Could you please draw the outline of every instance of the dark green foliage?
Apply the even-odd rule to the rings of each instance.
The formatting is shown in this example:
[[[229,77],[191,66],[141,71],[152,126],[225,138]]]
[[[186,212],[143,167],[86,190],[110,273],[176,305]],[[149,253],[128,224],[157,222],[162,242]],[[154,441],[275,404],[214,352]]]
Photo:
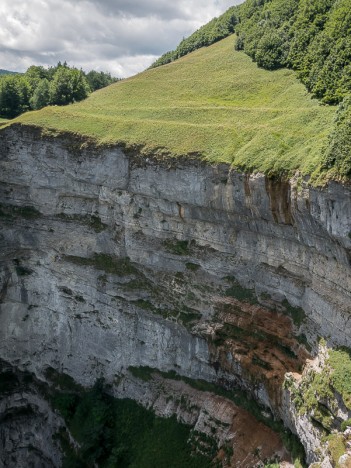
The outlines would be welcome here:
[[[41,79],[36,87],[30,101],[32,109],[36,110],[46,106],[50,103],[50,92],[49,81],[45,78]]]
[[[145,310],[153,310],[154,308],[154,307],[150,301],[142,299],[138,299],[135,303],[137,306]]]
[[[73,256],[64,256],[65,260],[78,265],[87,266],[91,266],[99,270],[103,270],[107,273],[114,274],[120,276],[124,276],[138,273],[137,269],[131,264],[128,257],[122,258],[115,257],[110,255],[101,253],[96,255],[96,252],[93,256],[89,258]]]
[[[76,453],[73,449],[68,450],[67,444],[61,444],[66,449],[63,467],[91,467],[95,464],[100,467],[129,467],[134,468],[141,467],[150,468],[156,466],[200,468],[210,467],[210,460],[204,456],[191,454],[191,447],[187,442],[190,435],[190,427],[178,423],[174,417],[166,419],[158,418],[150,411],[143,408],[131,400],[116,400],[105,393],[102,380],[98,380],[92,390],[76,393],[58,392],[53,398],[53,404],[64,417],[72,434],[81,446]]]
[[[84,99],[88,96],[89,90],[89,85],[82,71],[72,68],[72,69],[63,66],[58,68],[50,84],[50,102],[57,105],[63,105]]]
[[[307,339],[306,335],[302,333],[296,336],[297,341],[305,347],[307,351],[309,351],[311,354],[312,348]]]
[[[109,73],[90,71],[87,75],[83,71],[59,62],[57,66],[46,69],[41,66],[32,66],[23,74],[0,73],[0,117],[9,118],[13,118],[24,112],[32,109],[36,110],[48,105],[64,105],[85,99],[91,91],[104,87],[116,81]]]
[[[162,243],[167,251],[176,255],[189,255],[190,251],[190,247],[193,242],[190,240],[191,241],[183,240],[174,240],[168,239],[170,240],[166,240]]]
[[[18,276],[28,276],[32,274],[33,272],[32,270],[27,268],[20,265],[19,265],[15,268]]]
[[[351,175],[351,97],[349,96],[340,104],[336,114],[334,129],[330,135],[328,145],[325,151],[324,160],[324,168],[327,169],[335,168],[340,175],[350,177]]]
[[[159,66],[164,65],[173,61],[176,60],[176,56],[175,51],[169,51],[164,54],[152,64],[150,68],[154,68]]]
[[[33,65],[29,67],[25,73],[25,76],[29,83],[32,88],[35,89],[41,81],[41,80],[46,79],[50,82],[54,74],[54,70],[56,70],[57,69],[52,67],[52,68],[47,69],[43,68],[45,67]]]
[[[57,372],[53,367],[48,367],[45,372],[45,376],[52,384],[55,388],[67,391],[77,392],[81,392],[84,388],[75,382],[72,377],[67,374]]]
[[[257,304],[258,302],[254,289],[243,288],[234,278],[228,277],[227,279],[232,282],[232,284],[230,288],[229,288],[225,291],[225,295],[229,297],[232,297],[239,300],[240,301],[248,302],[252,304]]]
[[[152,376],[153,369],[147,366],[138,366],[140,367],[134,366],[129,366],[128,369],[134,377],[135,377],[146,382],[151,380]]]
[[[215,18],[208,23],[197,30],[197,31],[187,38],[183,39],[175,50],[166,53],[151,65],[152,68],[171,62],[193,51],[205,46],[208,46],[228,36],[234,32],[234,28],[238,20],[238,7],[230,7],[224,14],[217,18]]]
[[[105,87],[117,81],[119,80],[117,78],[113,78],[110,73],[102,72],[98,72],[94,70],[92,70],[86,74],[86,77],[90,87],[91,91],[94,91]]]
[[[29,101],[30,97],[30,87],[28,81],[21,75],[6,75],[0,79],[0,116],[8,118],[12,118],[29,109],[30,105]]]
[[[341,101],[351,90],[350,68],[351,64],[351,13],[349,0],[275,0],[267,1],[247,0],[240,8],[240,24],[235,28],[239,37],[236,46],[237,50],[243,50],[255,60],[259,66],[269,69],[287,66],[296,70],[299,77],[313,95],[327,103],[333,104]]]
[[[99,233],[103,231],[107,228],[107,225],[102,222],[100,217],[96,215],[82,215],[72,214],[60,213],[58,216],[62,219],[66,221],[73,221],[78,223],[83,224],[91,228],[96,232]]]
[[[228,389],[215,383],[208,382],[200,379],[192,379],[178,374],[173,370],[164,372],[145,366],[139,367],[128,367],[134,376],[142,380],[147,381],[151,380],[154,373],[161,375],[164,379],[181,380],[197,390],[205,392],[210,392],[225,397],[232,401],[238,406],[243,408],[255,417],[259,421],[265,424],[280,435],[285,446],[292,455],[293,460],[297,461],[303,466],[305,466],[304,462],[305,456],[304,449],[298,437],[285,428],[282,422],[275,420],[266,414],[255,400],[249,397],[246,392],[238,388],[232,388]]]
[[[23,206],[23,207],[11,205],[4,205],[0,204],[0,218],[6,218],[11,219],[19,217],[26,219],[36,219],[41,217],[41,213],[35,208],[30,206]]]
[[[189,262],[187,263],[186,264],[186,268],[191,271],[197,271],[200,267],[200,265]]]
[[[299,328],[302,324],[306,318],[306,315],[303,309],[299,307],[295,307],[291,306],[289,302],[285,299],[282,304],[283,304],[284,308],[284,312],[288,314],[292,319],[294,323],[295,326]]]
[[[278,68],[286,62],[287,53],[288,51],[287,43],[286,39],[283,34],[277,32],[273,30],[272,31],[268,31],[262,36],[257,45],[257,49],[255,54],[255,58],[258,65],[269,70],[273,70]]]

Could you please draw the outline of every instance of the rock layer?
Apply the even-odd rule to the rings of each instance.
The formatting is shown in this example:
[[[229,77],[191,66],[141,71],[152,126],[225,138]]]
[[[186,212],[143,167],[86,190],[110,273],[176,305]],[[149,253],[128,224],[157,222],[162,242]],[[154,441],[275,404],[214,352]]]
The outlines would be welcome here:
[[[351,302],[351,193],[350,188],[333,182],[323,189],[309,187],[308,182],[271,180],[260,174],[239,174],[226,165],[211,165],[192,158],[157,159],[115,147],[97,147],[92,142],[69,135],[46,135],[37,129],[13,125],[0,133],[1,268],[0,358],[42,377],[48,367],[67,373],[82,385],[92,385],[102,374],[111,385],[131,366],[147,366],[164,371],[174,370],[185,377],[223,383],[227,387],[239,385],[298,432],[298,425],[282,402],[283,394],[281,388],[285,373],[300,371],[309,351],[314,351],[319,337],[324,336],[331,345],[351,346],[350,320]]]
[[[19,468],[25,467],[42,468],[55,468],[61,466],[62,460],[61,450],[57,437],[59,431],[66,430],[64,422],[52,409],[31,377],[16,370],[0,360],[0,466],[10,468],[14,467]]]

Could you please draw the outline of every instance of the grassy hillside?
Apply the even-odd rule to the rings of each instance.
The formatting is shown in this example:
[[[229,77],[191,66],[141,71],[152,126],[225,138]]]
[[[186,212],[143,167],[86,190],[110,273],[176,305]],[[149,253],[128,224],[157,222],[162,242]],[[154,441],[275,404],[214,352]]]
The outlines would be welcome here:
[[[166,153],[174,156],[195,153],[206,160],[228,162],[246,170],[258,170],[270,173],[290,172],[299,169],[305,174],[318,170],[321,159],[321,150],[331,129],[335,108],[321,105],[307,95],[304,86],[298,82],[293,72],[285,69],[271,72],[260,69],[243,52],[235,52],[233,46],[235,37],[231,36],[211,46],[198,50],[170,64],[147,71],[92,94],[88,99],[80,103],[64,107],[49,107],[39,111],[27,113],[13,121],[40,126],[49,129],[74,132],[92,137],[101,143],[124,143],[128,145],[142,145],[145,153]]]
[[[298,76],[314,96],[326,103],[333,104],[341,102],[344,97],[348,96],[351,92],[350,70],[351,66],[351,5],[350,0],[275,0],[265,1],[247,0],[240,7],[240,23],[235,27],[235,31],[239,36],[238,46],[254,59],[259,66],[268,69],[273,69],[286,66],[297,71]]]
[[[187,38],[183,39],[175,50],[163,54],[152,66],[159,66],[177,59],[201,47],[207,46],[235,32],[239,37],[237,48],[246,52],[260,67],[271,70],[285,67],[294,69],[310,93],[327,104],[338,104],[351,93],[350,71],[351,67],[351,17],[350,0],[247,0],[241,5],[229,8],[223,15],[210,21]]]
[[[150,68],[157,67],[171,62],[200,48],[213,44],[218,41],[227,37],[235,32],[235,27],[239,20],[239,6],[230,7],[230,8],[218,18],[214,18],[209,22],[201,27],[188,37],[182,40],[175,50],[167,52],[164,54],[152,64]]]

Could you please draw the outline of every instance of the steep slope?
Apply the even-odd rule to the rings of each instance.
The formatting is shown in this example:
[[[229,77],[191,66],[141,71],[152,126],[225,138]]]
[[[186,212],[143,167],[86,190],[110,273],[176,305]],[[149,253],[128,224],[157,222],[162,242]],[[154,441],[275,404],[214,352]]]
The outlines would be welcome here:
[[[351,64],[350,43],[351,21],[350,0],[275,0],[259,2],[248,0],[240,8],[240,24],[235,28],[240,38],[238,45],[247,53],[261,66],[268,69],[272,69],[287,66],[296,70],[299,77],[310,92],[326,103],[338,103],[351,92],[351,85],[349,77]]]
[[[195,52],[171,64],[145,72],[93,94],[84,102],[65,107],[50,107],[40,111],[28,113],[17,119],[20,123],[39,126],[56,131],[68,131],[91,137],[102,143],[123,143],[129,147],[138,146],[145,154],[191,155],[214,162],[226,162],[247,170],[257,170],[274,174],[285,172],[291,173],[298,169],[304,174],[319,170],[322,148],[332,127],[334,109],[321,106],[306,95],[305,89],[296,79],[293,72],[285,70],[270,72],[259,69],[245,54],[233,51],[234,37],[230,37],[209,47]]]
[[[245,175],[234,172],[228,164],[214,165],[183,158],[173,163],[137,153],[127,154],[119,147],[104,148],[70,135],[48,136],[43,130],[13,125],[1,130],[1,299],[1,358],[46,380],[48,367],[66,373],[83,386],[92,386],[97,378],[104,377],[114,395],[133,398],[164,416],[175,414],[183,421],[192,423],[203,433],[215,436],[219,447],[237,442],[231,435],[246,429],[235,424],[243,418],[228,421],[223,412],[217,415],[217,423],[203,423],[202,402],[207,400],[213,415],[217,414],[214,387],[201,387],[212,395],[193,394],[177,384],[180,377],[196,386],[199,379],[230,391],[226,395],[239,405],[238,388],[266,409],[255,413],[267,424],[272,424],[272,415],[298,434],[306,448],[308,461],[318,461],[326,454],[322,441],[323,430],[329,432],[351,417],[347,389],[344,404],[339,393],[340,385],[328,385],[328,400],[342,409],[335,414],[335,405],[323,402],[323,412],[329,414],[328,425],[314,410],[317,399],[306,409],[298,405],[300,374],[310,352],[317,353],[319,337],[327,337],[329,346],[351,346],[350,332],[351,274],[349,255],[351,244],[351,194],[349,188],[333,183],[323,190],[310,188],[305,182],[299,189],[294,179],[289,182],[265,178],[262,174]],[[263,452],[285,458],[278,443],[272,447],[267,436]],[[238,454],[235,450],[231,460],[240,466]]]
[[[164,54],[152,64],[150,68],[154,68],[171,62],[197,49],[211,45],[220,40],[233,34],[236,26],[239,20],[239,8],[234,6],[230,8],[218,18],[214,18],[208,23],[204,25],[188,37],[183,39],[179,44],[175,50],[167,52]]]
[[[50,460],[44,442],[65,425],[79,436],[53,444],[52,466],[60,466],[62,457],[73,450],[86,462],[83,432],[92,438],[90,463],[103,466],[110,457],[119,457],[124,446],[108,444],[110,452],[101,455],[99,435],[112,429],[103,404],[104,426],[98,412],[79,409],[86,391],[103,377],[110,398],[131,398],[164,418],[174,416],[188,427],[193,450],[224,466],[242,467],[263,466],[277,461],[302,463],[304,457],[291,433],[296,434],[305,448],[307,463],[321,463],[323,467],[348,466],[350,431],[343,432],[351,420],[351,389],[349,379],[351,364],[351,191],[349,185],[330,180],[323,188],[310,185],[324,172],[325,160],[322,150],[333,127],[335,109],[312,100],[291,70],[269,72],[258,68],[247,55],[232,49],[236,38],[232,36],[169,64],[143,73],[94,94],[84,102],[62,108],[52,107],[27,114],[2,126],[0,133],[0,321],[0,361],[5,370],[31,372],[34,384],[23,391],[19,414],[10,412],[22,387],[16,386],[14,394],[0,386],[0,398],[7,415],[0,425],[4,465],[14,455],[23,457],[35,448],[35,461]],[[96,432],[77,427],[80,412],[97,420]],[[41,419],[48,404],[60,410],[65,422],[52,411],[47,429]],[[19,427],[29,428],[30,436],[13,443]],[[348,121],[341,108],[338,119],[347,128]],[[32,427],[44,426],[37,439]],[[37,392],[38,385],[50,390]],[[36,404],[40,411],[31,417]],[[49,399],[56,390],[54,403]]]
[[[158,66],[175,60],[195,50],[209,45],[235,32],[240,37],[235,46],[237,50],[243,50],[261,67],[271,70],[286,67],[296,70],[300,79],[314,96],[329,104],[337,103],[350,94],[351,86],[349,75],[351,64],[350,43],[351,17],[349,0],[246,0],[242,5],[229,8],[220,18],[215,18],[188,37],[182,40],[176,49],[161,56],[152,66]]]

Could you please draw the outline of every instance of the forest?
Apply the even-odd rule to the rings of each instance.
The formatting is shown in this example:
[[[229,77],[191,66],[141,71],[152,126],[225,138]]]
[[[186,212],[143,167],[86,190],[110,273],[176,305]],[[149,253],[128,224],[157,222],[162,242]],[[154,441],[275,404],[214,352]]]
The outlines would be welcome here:
[[[83,100],[92,92],[119,80],[109,73],[92,70],[88,73],[73,67],[69,67],[66,62],[62,64],[59,62],[56,66],[47,68],[40,66],[30,66],[24,74],[8,72],[4,70],[0,74],[0,117],[10,119],[15,117],[29,110],[37,110],[48,105],[64,105]]]

